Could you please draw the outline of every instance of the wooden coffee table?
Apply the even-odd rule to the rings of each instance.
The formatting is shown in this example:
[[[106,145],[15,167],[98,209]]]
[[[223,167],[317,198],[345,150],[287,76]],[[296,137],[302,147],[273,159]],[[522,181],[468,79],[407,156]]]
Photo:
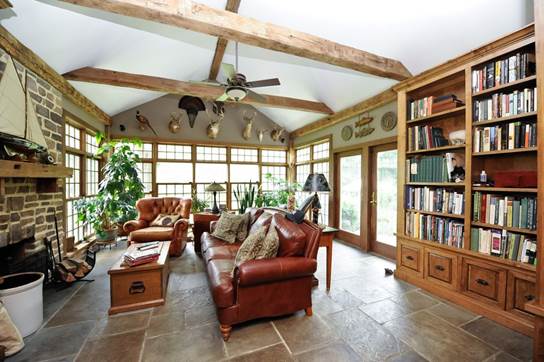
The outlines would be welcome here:
[[[109,315],[113,314],[152,307],[162,305],[165,303],[169,272],[169,264],[168,254],[170,241],[160,242],[159,248],[161,248],[159,259],[155,262],[145,264],[132,267],[123,264],[123,256],[114,264],[108,272],[110,276],[110,292],[111,306],[109,310]],[[127,251],[131,251],[139,245],[133,244],[128,247]]]

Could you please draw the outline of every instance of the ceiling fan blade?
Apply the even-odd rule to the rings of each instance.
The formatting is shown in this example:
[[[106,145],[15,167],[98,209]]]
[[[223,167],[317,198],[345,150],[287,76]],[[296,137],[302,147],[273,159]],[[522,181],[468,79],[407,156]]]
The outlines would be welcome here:
[[[229,80],[234,78],[236,74],[236,70],[234,66],[230,64],[226,63],[221,63],[221,67],[223,72]]]
[[[280,85],[280,82],[278,78],[271,78],[273,79],[269,79],[254,81],[247,82],[245,83],[247,87],[254,88],[259,87],[276,86]]]
[[[225,93],[223,93],[220,97],[216,98],[216,101],[220,101],[223,102],[228,100],[229,98],[229,96]]]
[[[206,80],[204,81],[190,81],[190,83],[197,84],[205,85],[210,86],[218,86],[222,87],[226,86],[226,85],[216,81]]]
[[[266,98],[259,94],[251,90],[247,89],[246,88],[247,94],[248,96],[252,96],[250,97],[261,102],[265,102],[266,100]]]

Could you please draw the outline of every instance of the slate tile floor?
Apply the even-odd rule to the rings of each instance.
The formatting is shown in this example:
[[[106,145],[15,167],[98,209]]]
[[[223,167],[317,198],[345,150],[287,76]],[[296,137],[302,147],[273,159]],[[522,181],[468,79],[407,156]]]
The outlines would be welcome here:
[[[93,283],[76,285],[63,291],[45,290],[45,324],[39,331],[26,339],[26,349],[7,361],[91,361],[95,362],[170,361],[375,361],[522,361],[531,359],[531,339],[463,309],[449,304],[409,284],[384,276],[384,267],[395,267],[392,262],[335,241],[334,250],[332,290],[327,294],[324,289],[325,271],[324,248],[319,251],[319,267],[316,275],[322,282],[313,292],[313,317],[306,317],[302,311],[290,316],[251,322],[235,327],[228,343],[222,341],[203,266],[190,244],[181,258],[171,259],[171,271],[166,306],[108,317],[109,297],[108,267],[123,253],[124,245],[98,253],[98,265],[91,275]]]

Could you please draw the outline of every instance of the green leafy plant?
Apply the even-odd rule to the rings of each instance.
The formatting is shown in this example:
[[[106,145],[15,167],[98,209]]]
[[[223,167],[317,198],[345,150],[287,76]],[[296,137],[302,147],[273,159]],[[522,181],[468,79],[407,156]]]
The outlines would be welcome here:
[[[137,214],[135,207],[136,201],[144,196],[144,186],[139,177],[138,170],[139,156],[131,150],[133,145],[141,146],[141,141],[136,139],[104,142],[103,134],[97,134],[96,138],[99,145],[96,156],[109,155],[102,170],[103,178],[99,184],[97,195],[91,198],[78,200],[75,204],[79,222],[91,226],[98,237],[103,238],[114,230],[118,225],[135,218]]]
[[[259,193],[256,199],[256,206],[259,207],[267,206],[278,207],[284,205],[288,203],[289,196],[293,194],[297,191],[301,190],[301,185],[297,183],[291,183],[284,179],[273,177],[269,172],[265,176],[266,181],[274,185],[274,191],[262,191],[262,188],[260,188]]]
[[[194,213],[202,212],[207,208],[209,207],[209,201],[207,200],[202,199],[198,198],[196,191],[197,190],[193,190],[191,196],[192,202],[191,211]]]
[[[255,203],[255,199],[256,191],[255,186],[250,182],[248,186],[244,185],[243,189],[239,183],[234,191],[234,195],[238,203],[239,209],[239,213],[241,214],[245,213],[246,209],[253,207]]]

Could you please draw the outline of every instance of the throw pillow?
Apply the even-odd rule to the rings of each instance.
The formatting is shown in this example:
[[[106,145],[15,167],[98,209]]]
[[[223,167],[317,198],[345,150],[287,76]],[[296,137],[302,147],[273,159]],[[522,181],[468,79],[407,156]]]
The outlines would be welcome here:
[[[242,242],[246,239],[248,235],[249,223],[251,219],[250,214],[249,212],[248,212],[240,216],[243,218],[237,233],[236,240]]]
[[[236,267],[249,260],[253,260],[257,258],[261,253],[263,246],[263,242],[267,234],[268,226],[263,226],[255,232],[250,234],[245,240],[239,248],[235,258],[235,267]]]
[[[267,259],[271,258],[276,257],[278,252],[279,246],[279,237],[275,227],[274,226],[270,226],[266,235],[262,243],[262,248],[260,252],[255,259]]]
[[[243,215],[236,215],[224,212],[223,212],[217,222],[215,229],[212,234],[215,237],[225,241],[229,243],[234,243],[239,230],[241,224],[243,220]]]
[[[150,226],[154,226],[171,227],[173,226],[175,222],[181,218],[181,215],[177,214],[170,215],[168,214],[160,214],[151,222]]]

